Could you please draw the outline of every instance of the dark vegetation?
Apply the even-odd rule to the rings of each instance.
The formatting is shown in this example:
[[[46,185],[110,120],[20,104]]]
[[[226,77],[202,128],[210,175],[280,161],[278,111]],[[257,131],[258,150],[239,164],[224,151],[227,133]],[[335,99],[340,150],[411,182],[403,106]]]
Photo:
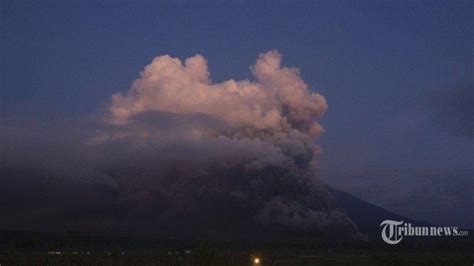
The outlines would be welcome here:
[[[433,239],[415,242],[407,240],[395,246],[391,246],[379,241],[339,241],[329,240],[299,241],[219,241],[197,240],[180,241],[176,240],[155,240],[148,238],[114,237],[106,237],[94,236],[75,231],[69,231],[63,234],[48,234],[25,231],[2,231],[0,235],[0,265],[7,265],[167,265],[171,266],[188,265],[252,265],[252,259],[258,256],[261,260],[260,265],[396,265],[474,265],[474,243],[471,237],[460,239]]]

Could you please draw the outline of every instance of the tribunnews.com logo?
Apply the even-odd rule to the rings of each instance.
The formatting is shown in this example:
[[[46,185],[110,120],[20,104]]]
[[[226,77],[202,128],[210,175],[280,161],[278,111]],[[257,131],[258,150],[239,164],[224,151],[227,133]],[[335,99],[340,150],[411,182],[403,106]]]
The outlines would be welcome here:
[[[410,223],[405,223],[402,221],[385,220],[379,225],[382,227],[381,236],[383,240],[387,243],[392,245],[400,243],[404,236],[444,236],[467,236],[469,231],[463,231],[458,229],[458,227],[425,226],[414,226]]]

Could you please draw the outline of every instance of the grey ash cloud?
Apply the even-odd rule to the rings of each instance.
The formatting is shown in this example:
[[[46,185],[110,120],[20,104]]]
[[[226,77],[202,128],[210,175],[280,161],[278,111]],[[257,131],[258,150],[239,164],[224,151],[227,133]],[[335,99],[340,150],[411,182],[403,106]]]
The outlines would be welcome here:
[[[359,238],[363,237],[354,223],[334,202],[326,187],[318,178],[317,160],[320,149],[315,140],[324,131],[316,120],[323,115],[327,105],[322,96],[309,90],[309,86],[301,80],[298,70],[281,66],[281,56],[276,50],[261,55],[252,69],[257,81],[230,81],[214,84],[210,81],[205,60],[201,55],[187,59],[184,64],[178,59],[167,56],[157,57],[143,72],[127,94],[115,94],[108,112],[99,119],[87,122],[70,122],[36,126],[29,123],[14,122],[2,125],[2,146],[7,152],[2,156],[1,175],[2,211],[12,215],[0,225],[26,227],[32,223],[51,229],[77,227],[86,230],[151,234],[166,237],[244,237],[258,227],[263,234],[272,234],[282,228],[314,232],[329,230],[345,232],[350,237]],[[276,231],[267,231],[268,226]]]

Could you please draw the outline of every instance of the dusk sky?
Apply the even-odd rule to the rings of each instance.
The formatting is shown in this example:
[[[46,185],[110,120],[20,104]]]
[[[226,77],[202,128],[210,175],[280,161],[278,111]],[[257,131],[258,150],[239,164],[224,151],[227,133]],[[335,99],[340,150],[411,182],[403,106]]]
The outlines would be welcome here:
[[[172,62],[168,57],[153,61],[156,57],[166,55],[184,61],[188,58],[195,58],[177,78],[228,88],[225,81],[246,79],[257,83],[257,89],[219,109],[220,100],[211,97],[232,97],[230,92],[212,96],[213,87],[199,87],[203,94],[188,94],[197,113],[209,115],[212,119],[198,118],[196,123],[205,128],[222,128],[217,123],[235,126],[260,126],[268,122],[268,130],[287,130],[273,124],[273,115],[256,120],[249,114],[244,117],[248,102],[253,102],[263,108],[279,108],[279,102],[289,94],[270,99],[260,96],[258,88],[293,83],[304,92],[299,99],[288,99],[288,115],[277,121],[288,121],[289,127],[310,138],[315,137],[320,152],[315,160],[321,180],[397,212],[423,219],[434,219],[441,214],[430,215],[398,203],[406,191],[417,189],[434,176],[442,190],[449,184],[456,183],[455,189],[473,186],[474,145],[473,18],[474,6],[472,1],[298,1],[292,3],[284,1],[232,1],[228,3],[152,1],[1,1],[1,116],[3,127],[15,132],[39,124],[49,134],[81,135],[82,123],[93,121],[120,122],[123,107],[132,115],[153,111],[192,114],[186,102],[172,97],[157,99],[150,89],[155,75],[162,75],[159,69],[171,69]],[[174,133],[173,123],[169,124],[166,116],[142,117],[129,131],[116,133],[121,136],[155,123],[164,123]],[[390,199],[378,194],[368,195],[374,184],[393,191]],[[472,215],[472,198],[462,198],[456,214],[463,209]],[[2,142],[3,146],[16,151],[17,140],[8,133]],[[458,215],[449,221],[474,227],[473,216],[465,222]],[[274,76],[266,67],[281,59]],[[140,78],[140,73],[149,63],[151,75]],[[256,133],[238,132],[253,141]],[[279,67],[298,67],[300,76],[291,70]],[[126,100],[112,100],[112,95],[120,95]],[[205,59],[210,76],[208,81],[205,69]],[[206,99],[196,104],[197,99],[202,96]],[[107,124],[96,131],[107,130]],[[131,85],[138,78],[142,83]],[[164,82],[163,88],[174,85]],[[300,106],[312,106],[302,111]],[[236,119],[235,111],[243,116]]]

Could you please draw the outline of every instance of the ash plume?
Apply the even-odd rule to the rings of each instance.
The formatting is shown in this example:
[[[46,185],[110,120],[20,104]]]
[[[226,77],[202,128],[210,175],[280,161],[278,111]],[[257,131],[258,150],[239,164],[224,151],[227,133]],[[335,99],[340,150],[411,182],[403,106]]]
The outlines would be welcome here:
[[[281,66],[282,57],[275,49],[259,56],[255,64],[250,69],[256,80],[229,80],[219,83],[212,83],[204,56],[197,55],[182,61],[167,55],[156,57],[140,74],[126,94],[114,94],[106,112],[99,121],[80,126],[69,140],[65,131],[60,134],[68,140],[57,144],[35,145],[35,150],[28,150],[30,157],[41,159],[42,173],[51,173],[56,179],[61,175],[82,184],[88,196],[71,200],[75,206],[93,206],[94,214],[104,213],[102,226],[111,230],[127,227],[148,234],[166,237],[204,236],[234,238],[254,237],[251,230],[257,230],[269,236],[288,229],[305,234],[309,232],[340,231],[356,238],[362,237],[356,225],[334,202],[326,186],[318,180],[318,155],[321,149],[315,141],[324,131],[317,121],[328,108],[324,97],[310,90],[308,85],[300,78],[299,69]],[[2,173],[10,174],[24,151],[15,147],[5,158]],[[86,226],[92,226],[91,214],[83,207],[72,217]],[[61,165],[61,169],[77,169],[77,161],[81,166],[81,171],[66,175],[58,174],[52,165]],[[65,211],[71,217],[70,210],[55,200],[55,212],[59,215]],[[9,126],[8,137],[22,136],[15,127]],[[40,185],[42,189],[61,191],[61,185],[49,186]],[[49,134],[37,133],[34,141],[40,143]],[[53,151],[41,156],[44,146]],[[84,178],[80,173],[88,175],[87,184],[81,183]],[[75,155],[63,156],[65,148]],[[25,146],[24,140],[9,140]],[[64,195],[60,193],[49,193],[53,195]],[[62,160],[71,157],[75,160]]]
[[[255,64],[251,69],[257,81],[242,80],[238,81],[230,80],[214,84],[210,80],[206,59],[200,55],[188,58],[183,62],[167,55],[156,57],[141,73],[140,78],[135,81],[127,95],[113,94],[109,122],[117,124],[124,124],[131,116],[148,111],[159,111],[183,114],[198,113],[206,114],[223,121],[235,129],[242,129],[242,133],[247,136],[258,133],[272,134],[297,130],[312,137],[320,135],[324,129],[314,120],[323,115],[327,108],[326,100],[317,93],[312,93],[304,82],[299,76],[298,69],[281,67],[281,55],[274,50],[260,55]]]

